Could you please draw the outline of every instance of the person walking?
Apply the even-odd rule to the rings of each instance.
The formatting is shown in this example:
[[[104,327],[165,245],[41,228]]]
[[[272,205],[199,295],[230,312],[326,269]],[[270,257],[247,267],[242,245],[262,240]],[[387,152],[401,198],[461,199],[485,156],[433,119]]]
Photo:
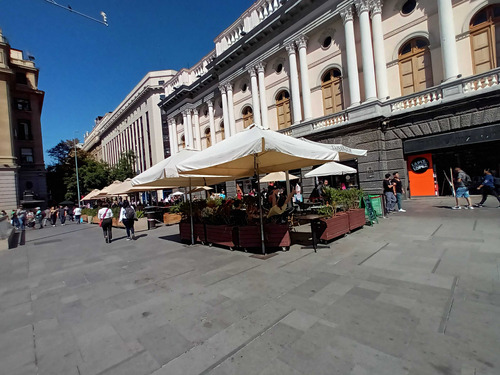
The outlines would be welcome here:
[[[454,181],[456,204],[452,209],[461,209],[461,207],[458,203],[458,198],[465,198],[468,204],[464,209],[473,209],[468,188],[466,184],[472,180],[461,168],[457,167],[455,169],[456,177]]]
[[[78,225],[79,223],[80,225],[80,220],[82,211],[80,207],[78,206],[74,208],[73,213],[75,219]]]
[[[27,220],[27,213],[25,209],[24,209],[22,205],[20,205],[17,211],[17,215],[19,223],[19,229],[22,231],[26,230],[25,229],[26,224]]]
[[[55,227],[56,225],[58,212],[54,205],[52,206],[50,210],[50,215],[51,223],[52,227]]]
[[[59,207],[58,213],[61,224],[63,226],[65,225],[66,217],[66,213],[67,213],[65,208],[61,205]]]
[[[396,193],[396,197],[398,209],[399,212],[405,212],[407,211],[402,208],[402,197],[404,193],[404,189],[398,172],[394,172],[393,174],[393,178],[392,183],[394,187]]]
[[[102,228],[103,232],[106,243],[111,243],[112,239],[112,219],[113,215],[112,211],[108,206],[108,202],[103,202],[102,207],[98,212],[98,218],[101,222],[100,221],[100,225]]]
[[[47,226],[47,221],[50,220],[50,208],[47,207],[44,211],[43,226]]]
[[[39,229],[42,229],[43,227],[43,214],[40,207],[36,207],[35,219],[37,224],[39,224]],[[35,227],[36,229],[36,226]]]
[[[384,180],[383,181],[383,189],[386,200],[386,214],[390,213],[390,212],[394,211],[394,207],[396,202],[395,192],[395,188],[393,183],[391,179],[391,174],[387,173]]]
[[[120,212],[119,222],[123,222],[126,229],[127,240],[135,240],[134,229],[134,222],[137,217],[134,209],[127,200],[124,200]]]
[[[483,207],[483,205],[487,199],[488,195],[491,195],[497,198],[499,204],[498,208],[500,208],[500,198],[498,194],[495,189],[494,178],[492,174],[490,169],[486,168],[484,171],[484,177],[482,182],[477,188],[477,190],[482,190],[482,198],[479,204],[476,205],[476,207]]]

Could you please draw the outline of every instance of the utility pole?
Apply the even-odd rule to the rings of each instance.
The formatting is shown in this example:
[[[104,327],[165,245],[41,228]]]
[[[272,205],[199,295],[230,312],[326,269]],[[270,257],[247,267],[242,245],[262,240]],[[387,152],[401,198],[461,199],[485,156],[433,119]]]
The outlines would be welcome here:
[[[77,152],[77,148],[76,146],[77,142],[77,138],[75,138],[74,145],[75,160],[76,174],[77,185],[78,203],[78,207],[82,206],[81,205],[81,200],[80,202],[81,194],[80,196],[79,178],[78,171]]]

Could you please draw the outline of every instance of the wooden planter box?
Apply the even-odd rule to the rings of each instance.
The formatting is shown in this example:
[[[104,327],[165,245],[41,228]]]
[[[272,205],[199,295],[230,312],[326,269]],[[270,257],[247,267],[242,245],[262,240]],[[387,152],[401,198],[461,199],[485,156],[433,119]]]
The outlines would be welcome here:
[[[288,224],[266,224],[264,227],[265,246],[268,248],[277,248],[288,249],[291,244],[291,239]]]
[[[97,224],[99,224],[100,221],[98,217],[97,216],[93,216],[95,217],[92,217],[92,223]],[[90,221],[90,216],[89,219]]]
[[[134,230],[136,231],[140,231],[147,230],[148,226],[148,222],[146,217],[142,217],[144,218],[139,218],[138,221],[135,222],[134,226]]]
[[[342,236],[350,231],[349,228],[349,216],[345,213],[340,213],[330,218],[324,219],[320,219],[320,223],[317,234],[320,240],[327,241]]]
[[[349,230],[351,231],[358,228],[362,227],[366,224],[365,209],[363,208],[356,208],[358,209],[354,209],[347,211],[347,214],[349,218]]]
[[[206,224],[206,239],[209,245],[215,244],[229,247],[231,249],[235,247],[236,233],[235,227],[226,225],[210,225]]]
[[[163,216],[163,220],[164,224],[168,225],[172,225],[180,223],[182,215],[175,213],[164,213]]]
[[[84,222],[88,222],[88,215],[81,215],[81,220]]]
[[[181,241],[185,241],[191,243],[191,227],[189,222],[180,222],[179,225],[180,231]],[[200,223],[195,223],[194,226],[194,238],[195,242],[205,242],[206,240],[205,225]]]
[[[125,228],[124,224],[117,219],[118,218],[113,217],[112,220],[112,226],[115,227]]]
[[[244,226],[236,227],[237,235],[237,245],[241,248],[245,249],[250,248],[257,248],[261,247],[260,226],[254,225],[248,225]]]

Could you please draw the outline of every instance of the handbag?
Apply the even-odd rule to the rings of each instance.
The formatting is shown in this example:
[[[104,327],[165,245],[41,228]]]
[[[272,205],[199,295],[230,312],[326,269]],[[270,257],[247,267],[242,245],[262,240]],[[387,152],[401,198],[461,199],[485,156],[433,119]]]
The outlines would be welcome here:
[[[109,210],[109,207],[105,212],[102,218],[100,219],[99,226],[102,227],[102,224],[104,219],[106,215]]]

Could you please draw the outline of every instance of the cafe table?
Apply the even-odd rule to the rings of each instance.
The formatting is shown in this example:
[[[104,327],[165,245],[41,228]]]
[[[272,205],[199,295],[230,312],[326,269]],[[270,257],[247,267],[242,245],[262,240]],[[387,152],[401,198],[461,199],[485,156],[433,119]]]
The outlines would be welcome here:
[[[313,214],[309,214],[305,215],[297,216],[298,221],[305,221],[310,223],[311,227],[312,242],[312,246],[315,252],[317,252],[318,244],[317,228],[318,228],[320,223],[320,219],[325,217],[325,215]],[[322,246],[325,248],[329,248],[329,246]]]

